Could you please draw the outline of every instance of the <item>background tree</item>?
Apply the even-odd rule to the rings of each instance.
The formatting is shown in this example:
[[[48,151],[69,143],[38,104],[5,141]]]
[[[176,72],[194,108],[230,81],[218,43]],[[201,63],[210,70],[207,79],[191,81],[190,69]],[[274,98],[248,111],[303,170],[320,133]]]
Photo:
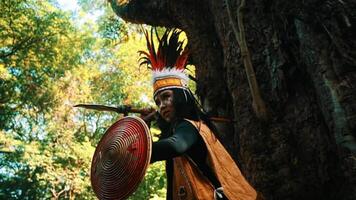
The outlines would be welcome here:
[[[192,61],[196,67],[197,91],[206,110],[213,114],[234,119],[235,123],[221,125],[220,137],[239,165],[247,179],[268,199],[356,199],[356,159],[355,155],[356,117],[356,37],[356,2],[351,0],[301,1],[258,1],[232,0],[216,1],[212,0],[196,1],[141,0],[127,1],[110,0],[113,10],[126,21],[157,26],[176,27],[185,31],[189,40]]]
[[[87,111],[72,107],[78,103],[98,103],[111,105],[128,104],[147,107],[150,103],[139,92],[150,94],[149,78],[143,70],[139,75],[136,50],[144,41],[144,37],[137,32],[135,27],[130,27],[111,12],[102,12],[99,19],[88,19],[89,11],[82,0],[84,10],[80,6],[78,12],[63,11],[58,6],[56,1],[28,0],[0,0],[0,150],[0,199],[96,199],[91,187],[89,178],[91,159],[96,145],[106,129],[120,116],[116,114]],[[164,187],[165,181],[162,162],[150,168],[144,181],[132,199],[144,199],[164,197],[165,192]],[[93,13],[103,5],[95,3]]]

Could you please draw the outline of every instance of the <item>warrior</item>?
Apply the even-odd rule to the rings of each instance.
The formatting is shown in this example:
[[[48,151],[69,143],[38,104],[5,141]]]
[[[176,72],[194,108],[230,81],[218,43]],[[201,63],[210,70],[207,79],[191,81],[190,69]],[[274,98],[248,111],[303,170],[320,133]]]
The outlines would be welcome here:
[[[183,41],[179,41],[179,36],[182,31],[175,29],[170,30],[166,30],[160,38],[156,32],[158,43],[157,50],[156,50],[153,39],[153,31],[150,36],[146,30],[145,33],[148,51],[140,51],[143,60],[140,64],[147,64],[152,71],[152,79],[154,96],[154,100],[158,108],[157,124],[161,131],[160,139],[152,144],[152,150],[151,163],[158,161],[166,161],[167,187],[167,199],[205,199],[253,200],[262,198],[246,180],[232,158],[223,146],[215,136],[216,130],[213,124],[202,110],[197,101],[188,87],[188,76],[185,71],[189,54],[187,48],[184,48]],[[147,123],[150,123],[150,119],[144,118]]]

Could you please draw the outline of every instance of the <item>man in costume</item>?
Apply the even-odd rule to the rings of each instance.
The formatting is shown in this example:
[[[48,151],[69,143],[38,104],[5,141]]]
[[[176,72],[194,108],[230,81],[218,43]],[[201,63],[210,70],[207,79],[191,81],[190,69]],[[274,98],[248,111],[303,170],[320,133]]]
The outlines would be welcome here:
[[[248,183],[231,157],[214,135],[216,130],[211,122],[198,106],[197,102],[190,91],[187,86],[188,78],[184,71],[187,64],[188,52],[183,46],[183,42],[178,40],[181,31],[174,29],[165,32],[160,39],[156,34],[158,41],[158,47],[156,51],[153,40],[152,31],[151,36],[145,31],[148,51],[141,51],[143,62],[140,64],[146,64],[152,69],[153,79],[154,99],[159,111],[157,123],[162,132],[160,139],[152,144],[152,150],[151,163],[164,160],[166,161],[167,184],[167,199],[189,199],[215,199],[246,200],[263,199],[256,192],[252,186]]]

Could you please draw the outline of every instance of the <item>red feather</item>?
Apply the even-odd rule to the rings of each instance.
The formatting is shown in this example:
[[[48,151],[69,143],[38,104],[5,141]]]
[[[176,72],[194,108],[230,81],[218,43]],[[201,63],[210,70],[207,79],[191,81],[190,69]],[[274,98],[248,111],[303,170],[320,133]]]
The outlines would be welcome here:
[[[151,33],[150,37],[147,30],[144,30],[147,46],[147,51],[139,51],[140,55],[144,55],[140,59],[144,60],[139,65],[146,64],[151,65],[152,70],[157,71],[161,71],[166,68],[175,68],[180,70],[184,70],[187,63],[188,58],[189,54],[187,50],[182,48],[184,42],[178,41],[179,35],[182,31],[178,31],[177,29],[167,30],[160,39],[158,35],[156,30],[156,35],[158,42],[158,47],[156,52],[153,37],[153,29],[151,29]]]

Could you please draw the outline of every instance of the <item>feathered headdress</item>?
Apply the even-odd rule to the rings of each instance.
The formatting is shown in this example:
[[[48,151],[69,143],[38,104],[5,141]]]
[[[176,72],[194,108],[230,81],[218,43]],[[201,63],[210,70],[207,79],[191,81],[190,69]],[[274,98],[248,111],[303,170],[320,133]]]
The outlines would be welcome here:
[[[175,29],[170,30],[166,30],[160,39],[156,31],[156,35],[158,42],[158,47],[156,51],[153,39],[153,30],[152,28],[150,37],[147,31],[144,31],[146,39],[147,45],[147,51],[139,51],[140,55],[142,55],[140,59],[143,61],[139,65],[147,64],[152,71],[152,80],[154,93],[154,97],[159,91],[166,89],[172,88],[176,88],[187,89],[188,77],[184,71],[187,64],[188,54],[187,49],[183,49],[183,41],[179,41],[179,36],[182,31]]]

